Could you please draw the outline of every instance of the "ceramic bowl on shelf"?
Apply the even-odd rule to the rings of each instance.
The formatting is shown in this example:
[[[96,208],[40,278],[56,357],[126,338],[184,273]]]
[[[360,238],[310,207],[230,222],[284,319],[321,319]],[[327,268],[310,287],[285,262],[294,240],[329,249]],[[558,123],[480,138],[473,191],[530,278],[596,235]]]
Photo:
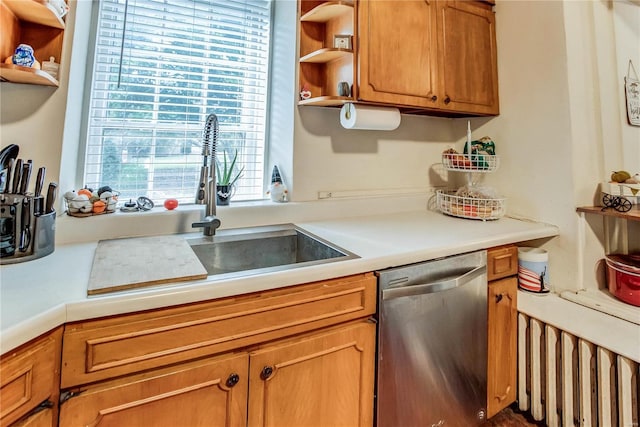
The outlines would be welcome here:
[[[629,304],[640,307],[640,253],[636,254],[623,255],[617,254],[607,255],[605,259],[607,267],[607,283],[609,291],[617,298]]]

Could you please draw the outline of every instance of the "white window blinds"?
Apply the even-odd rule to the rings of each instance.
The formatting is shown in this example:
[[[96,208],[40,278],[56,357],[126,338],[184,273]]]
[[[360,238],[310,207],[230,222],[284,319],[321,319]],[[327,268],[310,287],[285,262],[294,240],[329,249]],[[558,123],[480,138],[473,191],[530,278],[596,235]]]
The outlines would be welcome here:
[[[231,156],[238,151],[238,165],[245,168],[235,190],[234,201],[264,198],[263,186],[271,5],[269,0],[100,0],[87,127],[87,143],[84,182],[89,187],[108,185],[121,193],[120,200],[146,196],[159,203],[170,197],[179,199],[183,203],[193,203],[202,162],[202,137],[207,114],[215,113],[219,118],[218,158],[222,160],[225,151]]]

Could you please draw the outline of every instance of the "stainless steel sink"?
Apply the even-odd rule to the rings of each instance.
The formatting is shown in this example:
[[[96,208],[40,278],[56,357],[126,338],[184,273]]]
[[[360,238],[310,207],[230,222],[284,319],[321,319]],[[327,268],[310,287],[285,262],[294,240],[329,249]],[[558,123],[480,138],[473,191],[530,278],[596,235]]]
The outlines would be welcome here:
[[[292,224],[246,228],[218,231],[215,236],[206,236],[187,240],[191,247],[210,275],[229,277],[256,274],[283,270],[358,258],[358,256],[318,237]]]

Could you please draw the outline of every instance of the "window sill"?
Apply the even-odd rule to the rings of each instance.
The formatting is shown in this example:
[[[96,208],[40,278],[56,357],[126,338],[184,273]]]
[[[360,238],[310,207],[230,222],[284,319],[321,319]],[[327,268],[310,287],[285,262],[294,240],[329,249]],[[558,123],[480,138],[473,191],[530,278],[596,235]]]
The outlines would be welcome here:
[[[233,202],[228,206],[217,206],[217,216],[221,219],[223,229],[301,222],[366,215],[374,212],[381,214],[423,210],[427,204],[430,193],[426,191],[419,194],[398,195],[392,198],[385,196],[385,202],[381,203],[379,198],[358,198],[279,203],[268,200],[241,202]],[[128,213],[117,211],[112,214],[100,215],[83,218],[69,216],[65,213],[59,214],[56,223],[56,244],[88,243],[108,239],[198,232],[190,225],[201,219],[204,209],[202,205],[182,205],[170,212],[163,207],[157,207],[149,211]]]
[[[59,214],[56,223],[56,244],[85,243],[106,239],[198,232],[190,225],[203,217],[204,205],[186,204],[172,210],[168,210],[161,206],[157,206],[148,211],[124,212],[117,210],[111,214],[98,215],[86,217],[73,217],[65,213]],[[278,211],[278,205],[267,200],[233,203],[228,206],[217,206],[216,215],[221,219],[223,228],[231,228],[254,224],[256,218],[264,217],[266,212],[274,213]],[[242,218],[248,215],[252,218],[252,224],[242,224]]]

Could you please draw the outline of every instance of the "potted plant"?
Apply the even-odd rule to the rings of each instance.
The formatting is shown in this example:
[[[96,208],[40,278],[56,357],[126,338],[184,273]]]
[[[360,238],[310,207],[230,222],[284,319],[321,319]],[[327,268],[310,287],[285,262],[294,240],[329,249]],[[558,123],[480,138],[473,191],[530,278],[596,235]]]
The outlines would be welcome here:
[[[231,160],[229,157],[225,149],[223,156],[223,160],[221,163],[216,156],[215,162],[216,172],[216,195],[217,205],[228,205],[231,197],[235,189],[235,184],[242,175],[244,167],[238,168],[236,167],[238,155],[237,149]]]

